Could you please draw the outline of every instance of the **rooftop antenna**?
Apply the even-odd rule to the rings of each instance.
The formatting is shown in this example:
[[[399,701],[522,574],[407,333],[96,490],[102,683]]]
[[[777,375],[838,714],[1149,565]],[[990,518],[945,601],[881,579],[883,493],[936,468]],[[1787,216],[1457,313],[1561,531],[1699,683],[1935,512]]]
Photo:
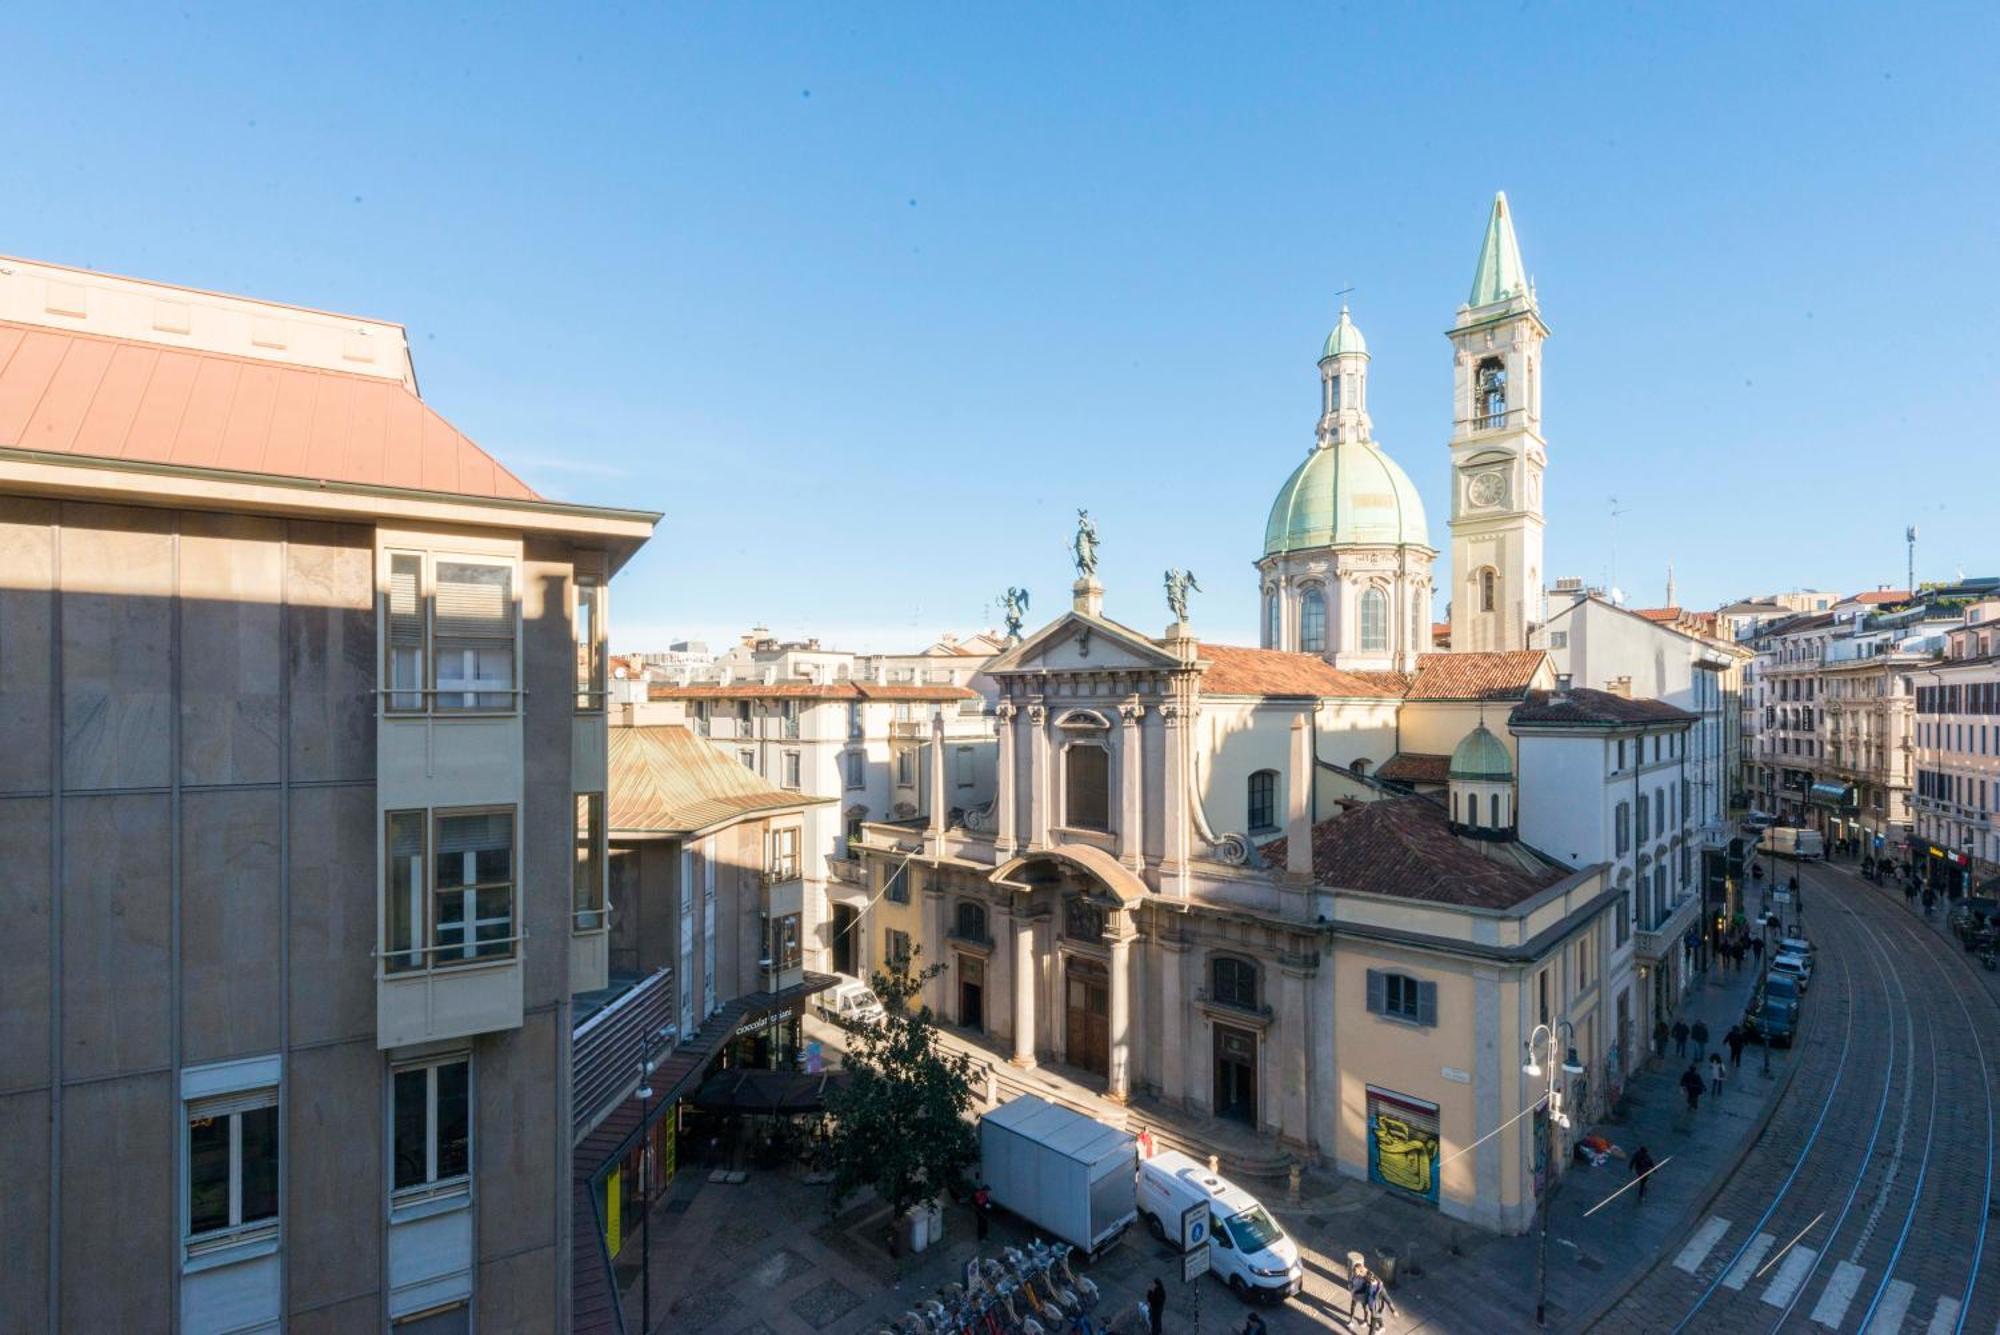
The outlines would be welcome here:
[[[1906,547],[1907,553],[1906,576],[1906,588],[1910,595],[1914,596],[1917,590],[1914,574],[1914,557],[1919,531],[1915,524],[1906,527]]]
[[[1677,606],[1674,570],[1673,564],[1670,560],[1667,564],[1666,591],[1666,606],[1672,608]]]
[[[1608,588],[1616,589],[1616,521],[1623,514],[1627,512],[1627,508],[1620,506],[1618,498],[1614,495],[1608,498],[1609,514],[1611,521],[1609,570],[1606,582]]]

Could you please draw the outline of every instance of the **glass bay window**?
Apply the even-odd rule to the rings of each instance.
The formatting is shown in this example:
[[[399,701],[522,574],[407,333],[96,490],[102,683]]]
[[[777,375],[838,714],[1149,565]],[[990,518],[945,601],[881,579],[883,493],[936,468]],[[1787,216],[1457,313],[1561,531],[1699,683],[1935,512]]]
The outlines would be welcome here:
[[[438,964],[503,957],[513,954],[513,814],[510,810],[438,815],[435,822],[434,898],[434,961]]]
[[[390,553],[385,618],[385,694],[389,713],[422,713],[427,707],[438,712],[509,711],[515,707],[517,646],[513,563],[501,558],[437,557],[429,561],[420,553]],[[587,665],[594,676],[596,708],[602,704],[601,590],[592,585],[589,632],[595,656],[593,663],[578,662],[580,678]]]

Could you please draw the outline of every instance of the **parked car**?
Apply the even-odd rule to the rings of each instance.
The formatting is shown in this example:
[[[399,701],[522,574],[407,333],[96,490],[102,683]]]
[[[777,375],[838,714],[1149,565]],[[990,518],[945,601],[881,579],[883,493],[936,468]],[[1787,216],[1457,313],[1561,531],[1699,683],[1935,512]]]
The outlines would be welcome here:
[[[1810,961],[1802,956],[1786,953],[1781,953],[1773,959],[1769,970],[1774,974],[1781,974],[1791,978],[1795,981],[1801,994],[1808,990],[1812,970]]]
[[[1766,975],[1754,999],[1760,1003],[1767,1000],[1776,999],[1789,1002],[1795,1005],[1801,1001],[1804,989],[1799,979],[1787,973],[1774,970]]]
[[[1805,938],[1796,936],[1786,936],[1781,938],[1777,944],[1777,953],[1802,956],[1810,968],[1816,961],[1816,947]]]
[[[1741,828],[1744,833],[1758,834],[1774,825],[1776,821],[1776,817],[1768,813],[1754,810],[1746,813],[1741,823]]]
[[[1750,1041],[1781,1047],[1791,1048],[1797,1028],[1799,1012],[1798,1002],[1772,998],[1752,1006],[1746,1013],[1742,1025],[1743,1032]]]
[[[886,1016],[883,1005],[868,985],[849,975],[835,974],[837,984],[818,993],[814,1001],[814,1009],[820,1017],[848,1029],[879,1022]]]
[[[1260,1203],[1241,1188],[1210,1171],[1206,1165],[1178,1151],[1163,1151],[1139,1162],[1137,1173],[1137,1205],[1154,1236],[1181,1246],[1180,1226],[1187,1211],[1197,1204],[1206,1206],[1206,1231],[1193,1241],[1208,1241],[1211,1270],[1240,1297],[1283,1299],[1300,1292],[1303,1271],[1298,1249]]]

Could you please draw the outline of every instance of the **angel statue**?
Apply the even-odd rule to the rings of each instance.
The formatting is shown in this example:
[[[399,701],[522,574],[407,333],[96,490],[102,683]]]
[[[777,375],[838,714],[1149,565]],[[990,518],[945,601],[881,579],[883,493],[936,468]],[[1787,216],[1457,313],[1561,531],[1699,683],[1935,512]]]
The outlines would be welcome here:
[[[1097,531],[1086,510],[1081,508],[1077,512],[1077,528],[1072,546],[1075,565],[1080,577],[1087,579],[1094,576],[1097,568],[1097,551],[1099,543]]]
[[[1024,616],[1029,606],[1029,592],[1023,588],[1011,586],[1005,591],[1002,600],[1007,634],[1010,639],[1018,640],[1021,636]]]
[[[1178,568],[1170,568],[1165,572],[1164,583],[1168,603],[1176,622],[1186,622],[1188,618],[1187,594],[1191,591],[1200,592],[1196,578],[1191,572]]]

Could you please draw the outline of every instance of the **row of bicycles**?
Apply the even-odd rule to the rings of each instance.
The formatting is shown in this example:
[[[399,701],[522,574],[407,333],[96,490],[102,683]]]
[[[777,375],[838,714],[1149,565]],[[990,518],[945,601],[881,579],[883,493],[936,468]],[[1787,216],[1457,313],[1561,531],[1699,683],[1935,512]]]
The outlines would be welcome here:
[[[944,1286],[935,1298],[922,1301],[877,1333],[881,1335],[1096,1335],[1103,1329],[1091,1315],[1100,1298],[1099,1288],[1088,1276],[1076,1274],[1069,1263],[1073,1248],[1064,1242],[1052,1245],[1036,1240],[1025,1249],[1004,1246],[1000,1259],[975,1256],[967,1262],[963,1282]]]

